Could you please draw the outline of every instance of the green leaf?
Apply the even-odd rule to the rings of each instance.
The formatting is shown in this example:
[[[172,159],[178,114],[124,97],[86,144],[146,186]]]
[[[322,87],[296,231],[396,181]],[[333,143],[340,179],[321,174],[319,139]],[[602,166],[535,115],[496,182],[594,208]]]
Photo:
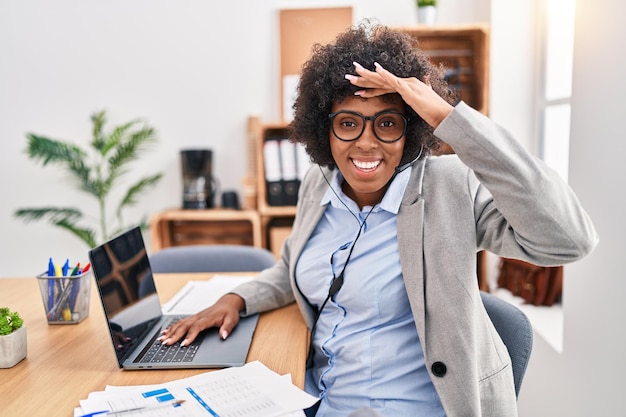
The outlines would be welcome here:
[[[32,159],[37,160],[41,160],[44,166],[50,163],[70,164],[75,163],[76,160],[81,161],[87,157],[87,154],[79,147],[75,145],[30,133],[27,133],[28,144],[27,149],[28,156]]]
[[[163,175],[159,173],[152,176],[141,179],[127,190],[126,194],[121,201],[117,211],[119,216],[121,211],[124,207],[131,206],[137,203],[137,199],[138,195],[144,191],[149,187],[155,185],[159,181],[162,176]]]
[[[74,224],[66,219],[61,219],[53,223],[57,226],[68,231],[73,234],[86,243],[89,248],[93,248],[97,246],[97,241],[95,237],[95,233],[92,229],[79,227]]]
[[[142,147],[155,141],[154,135],[155,131],[151,128],[144,128],[131,134],[130,134],[126,141],[122,142],[117,146],[116,151],[109,159],[109,166],[110,172],[114,172],[127,163],[138,158],[138,154]]]
[[[84,186],[89,181],[91,170],[84,162],[87,157],[87,153],[82,149],[75,145],[29,133],[27,134],[28,142],[27,152],[30,158],[36,160],[40,160],[44,166],[51,164],[59,165],[69,170],[78,179],[80,184]]]
[[[16,210],[14,214],[15,217],[20,218],[26,222],[37,221],[47,217],[50,223],[55,223],[62,219],[64,219],[73,222],[82,218],[82,212],[75,208],[41,207],[43,208],[24,208]]]
[[[106,137],[103,138],[103,145],[101,149],[101,155],[105,156],[110,150],[116,148],[122,141],[127,131],[138,123],[140,122],[136,120],[127,123],[123,125],[116,127],[112,133]]]
[[[78,237],[90,247],[96,246],[95,232],[90,229],[77,227],[77,221],[81,219],[83,215],[81,211],[75,208],[61,208],[49,207],[47,208],[31,208],[19,209],[14,213],[15,217],[21,218],[26,222],[40,220],[46,218],[49,223],[67,230]]]
[[[91,119],[93,124],[92,135],[93,139],[92,140],[92,147],[100,151],[102,149],[104,141],[102,133],[102,128],[106,121],[105,114],[106,113],[103,109],[102,111],[92,114]]]

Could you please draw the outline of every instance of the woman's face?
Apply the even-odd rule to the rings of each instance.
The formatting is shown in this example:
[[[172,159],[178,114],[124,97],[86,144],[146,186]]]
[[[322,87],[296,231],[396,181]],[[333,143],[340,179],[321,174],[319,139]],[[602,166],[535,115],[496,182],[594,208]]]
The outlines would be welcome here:
[[[375,205],[381,200],[394,173],[395,168],[399,166],[402,157],[405,141],[405,134],[397,142],[387,143],[378,140],[374,133],[372,120],[367,120],[362,135],[356,140],[349,142],[339,140],[330,128],[330,148],[335,162],[345,179],[342,190],[361,207]],[[380,97],[365,99],[358,97],[350,97],[332,105],[331,112],[347,111],[356,112],[366,117],[373,116],[385,111],[392,111],[404,114],[404,105],[400,97],[396,96],[390,101],[388,96],[384,100]],[[360,123],[359,119],[353,119]]]

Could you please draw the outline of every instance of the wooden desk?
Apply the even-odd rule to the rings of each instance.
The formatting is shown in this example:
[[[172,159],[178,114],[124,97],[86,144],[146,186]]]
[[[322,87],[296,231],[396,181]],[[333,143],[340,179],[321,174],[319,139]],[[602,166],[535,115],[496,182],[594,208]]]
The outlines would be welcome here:
[[[0,278],[0,306],[7,306],[21,314],[27,327],[28,354],[26,358],[12,368],[0,370],[0,416],[72,416],[74,407],[91,392],[102,390],[108,385],[128,385],[157,384],[210,371],[206,369],[182,370],[147,370],[125,371],[119,370],[107,331],[106,324],[96,288],[92,285],[89,317],[76,325],[47,325],[36,278],[7,279]],[[308,335],[308,331],[295,303],[278,310],[261,314],[247,359],[251,361],[258,360],[281,375],[291,373],[293,384],[303,388]],[[212,274],[156,274],[155,282],[163,302],[171,298],[189,279],[208,279]]]

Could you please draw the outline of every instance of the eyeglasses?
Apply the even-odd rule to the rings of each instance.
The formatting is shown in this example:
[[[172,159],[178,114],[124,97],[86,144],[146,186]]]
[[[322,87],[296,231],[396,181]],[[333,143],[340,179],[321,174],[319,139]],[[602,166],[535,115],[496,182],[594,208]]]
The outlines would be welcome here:
[[[366,121],[371,120],[373,124],[373,129],[375,137],[380,141],[386,143],[392,143],[398,141],[405,135],[407,124],[407,118],[401,113],[393,111],[384,111],[373,116],[364,116],[360,113],[344,110],[329,115],[332,132],[339,140],[347,142],[356,140],[361,137],[365,129]]]

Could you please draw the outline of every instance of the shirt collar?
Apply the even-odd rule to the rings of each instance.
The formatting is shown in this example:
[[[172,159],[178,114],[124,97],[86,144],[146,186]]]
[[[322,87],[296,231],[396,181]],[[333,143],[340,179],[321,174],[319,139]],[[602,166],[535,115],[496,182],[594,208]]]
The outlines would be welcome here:
[[[375,207],[373,211],[384,210],[393,214],[397,214],[405,191],[408,184],[412,167],[408,167],[397,174],[389,186],[381,202]],[[335,208],[346,209],[346,205],[351,210],[356,212],[360,211],[354,201],[343,192],[341,186],[344,181],[344,177],[338,169],[336,169],[333,177],[330,182],[329,187],[323,197],[320,204],[325,205],[329,203]],[[369,210],[369,207],[364,207],[363,210]]]

